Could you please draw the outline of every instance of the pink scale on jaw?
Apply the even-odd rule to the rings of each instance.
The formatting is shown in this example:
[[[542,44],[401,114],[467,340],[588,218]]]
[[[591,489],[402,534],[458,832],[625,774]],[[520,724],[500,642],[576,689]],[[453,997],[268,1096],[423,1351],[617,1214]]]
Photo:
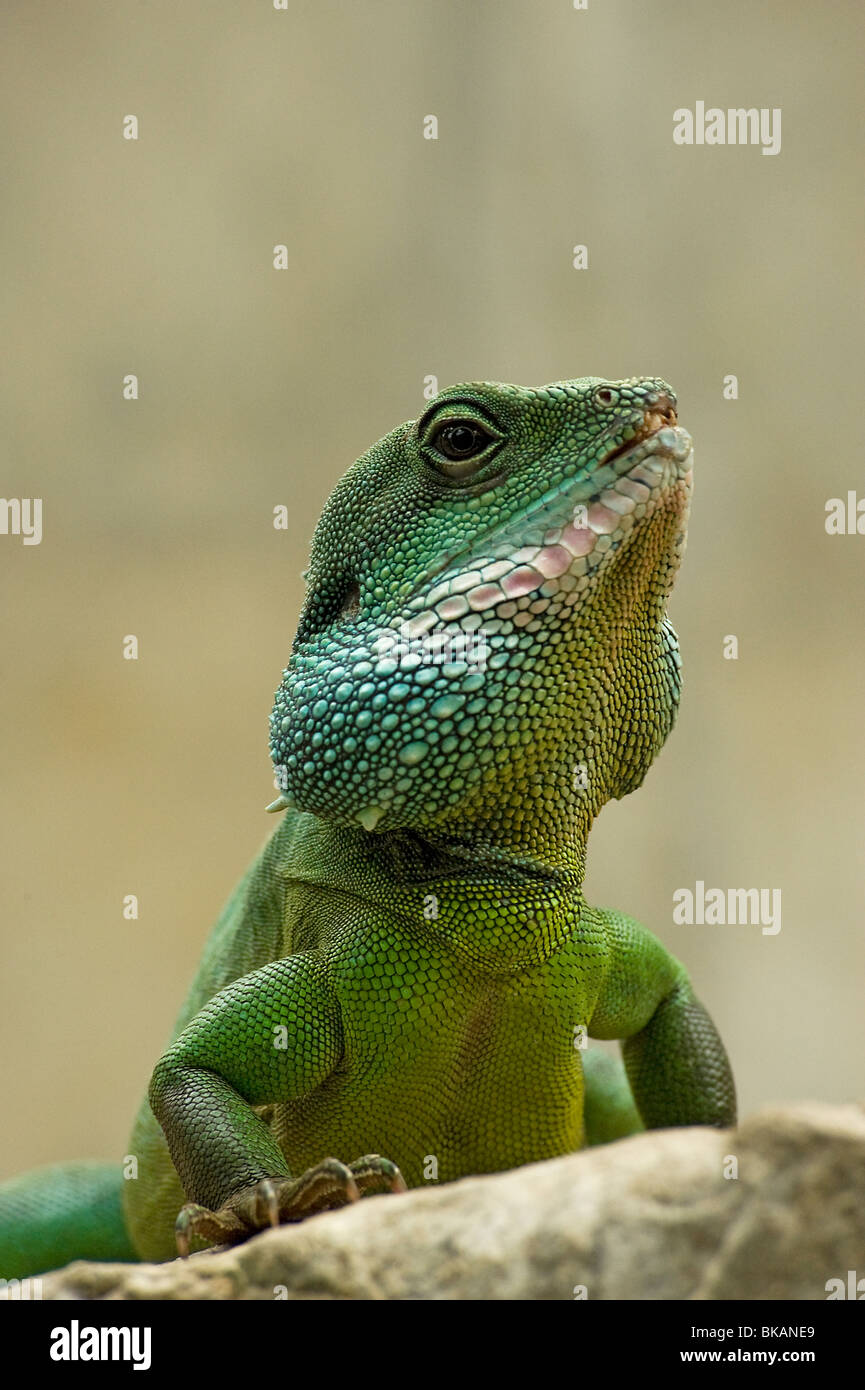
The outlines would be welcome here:
[[[536,545],[532,546],[526,546],[517,551],[510,557],[513,564],[518,565],[533,564],[540,548]]]
[[[604,507],[618,515],[626,515],[634,510],[635,502],[625,494],[612,490],[605,490],[601,495],[600,500]]]
[[[439,603],[436,610],[440,618],[445,621],[454,621],[460,617],[468,611],[468,604],[463,595],[454,595]]]
[[[595,533],[589,529],[570,524],[562,530],[561,541],[568,549],[573,557],[581,557],[589,554],[594,547],[596,539]]]
[[[653,465],[647,461],[631,470],[630,476],[635,480],[643,483],[651,489],[649,490],[654,490],[658,487],[662,474],[661,468]]]
[[[520,597],[531,592],[541,584],[543,578],[537,571],[526,566],[520,566],[502,579],[502,587],[506,595],[510,598]]]
[[[635,503],[645,502],[650,495],[650,489],[644,484],[633,479],[625,477],[619,479],[616,485],[616,490],[633,499]]]
[[[466,596],[473,611],[482,612],[492,608],[497,603],[501,601],[504,596],[502,589],[498,584],[486,583],[471,589]]]
[[[569,569],[573,556],[563,545],[550,545],[543,548],[538,554],[534,562],[534,566],[546,579],[557,578]]]
[[[485,581],[491,582],[500,579],[504,574],[508,573],[512,566],[512,561],[507,559],[502,559],[485,566],[482,571],[482,576]]]
[[[599,534],[610,534],[618,528],[621,519],[614,513],[599,503],[593,503],[588,507],[587,519],[592,530]]]

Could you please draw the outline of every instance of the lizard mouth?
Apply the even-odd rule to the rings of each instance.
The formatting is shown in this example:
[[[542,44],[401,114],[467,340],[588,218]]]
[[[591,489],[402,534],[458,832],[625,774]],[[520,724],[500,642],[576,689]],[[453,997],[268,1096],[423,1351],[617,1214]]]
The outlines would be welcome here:
[[[643,524],[675,489],[680,493],[679,509],[686,515],[692,459],[692,442],[689,433],[679,426],[672,402],[664,399],[647,410],[628,438],[605,455],[589,476],[562,481],[509,527],[492,532],[464,555],[448,556],[437,573],[420,586],[398,621],[416,635],[447,623],[479,625],[497,619],[533,629],[541,626],[540,612],[558,590],[557,608],[578,602],[586,581],[580,577],[594,570],[619,549],[632,527]]]
[[[669,399],[664,398],[659,404],[645,411],[641,423],[636,427],[633,436],[611,451],[604,460],[605,465],[610,465],[620,458],[624,458],[648,440],[660,435],[663,430],[676,430],[678,423],[676,408]],[[652,452],[666,452],[662,447]],[[658,439],[660,446],[664,442]]]

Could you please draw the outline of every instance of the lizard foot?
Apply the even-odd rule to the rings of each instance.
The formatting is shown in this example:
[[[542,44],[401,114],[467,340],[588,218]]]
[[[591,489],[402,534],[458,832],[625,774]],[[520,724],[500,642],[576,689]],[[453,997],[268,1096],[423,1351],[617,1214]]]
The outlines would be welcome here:
[[[177,1217],[175,1231],[178,1254],[184,1258],[189,1254],[191,1237],[196,1236],[217,1244],[236,1244],[263,1229],[301,1220],[310,1215],[358,1200],[367,1191],[384,1188],[393,1192],[406,1191],[406,1184],[396,1164],[378,1155],[367,1155],[347,1165],[328,1157],[295,1179],[282,1177],[266,1178],[235,1194],[216,1212],[196,1203],[186,1203]]]

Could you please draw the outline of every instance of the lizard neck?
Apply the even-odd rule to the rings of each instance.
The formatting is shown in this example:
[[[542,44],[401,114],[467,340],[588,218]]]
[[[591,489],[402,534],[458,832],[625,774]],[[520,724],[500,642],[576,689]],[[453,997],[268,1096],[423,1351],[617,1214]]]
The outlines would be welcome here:
[[[574,757],[551,757],[549,749],[540,749],[529,773],[524,765],[513,768],[497,779],[491,796],[486,788],[464,806],[461,820],[452,826],[448,820],[427,832],[428,842],[445,856],[468,866],[478,866],[488,873],[511,874],[579,893],[585,874],[587,838],[595,814],[587,788],[583,787],[585,763]]]
[[[559,950],[578,927],[583,906],[580,888],[581,872],[552,872],[528,856],[507,854],[500,845],[458,843],[407,831],[369,833],[357,828],[334,825],[309,814],[290,813],[283,822],[281,864],[291,877],[363,900],[373,912],[386,909],[389,920],[399,918],[407,928],[438,940],[453,951],[492,971],[518,970],[541,963]]]

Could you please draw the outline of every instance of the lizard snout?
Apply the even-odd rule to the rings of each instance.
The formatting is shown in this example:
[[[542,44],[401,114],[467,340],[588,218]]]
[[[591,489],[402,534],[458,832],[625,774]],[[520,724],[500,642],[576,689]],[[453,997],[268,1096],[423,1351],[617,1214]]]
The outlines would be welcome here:
[[[657,399],[649,404],[646,410],[644,418],[644,427],[647,433],[653,433],[662,428],[677,425],[677,398],[670,393],[662,393]]]

